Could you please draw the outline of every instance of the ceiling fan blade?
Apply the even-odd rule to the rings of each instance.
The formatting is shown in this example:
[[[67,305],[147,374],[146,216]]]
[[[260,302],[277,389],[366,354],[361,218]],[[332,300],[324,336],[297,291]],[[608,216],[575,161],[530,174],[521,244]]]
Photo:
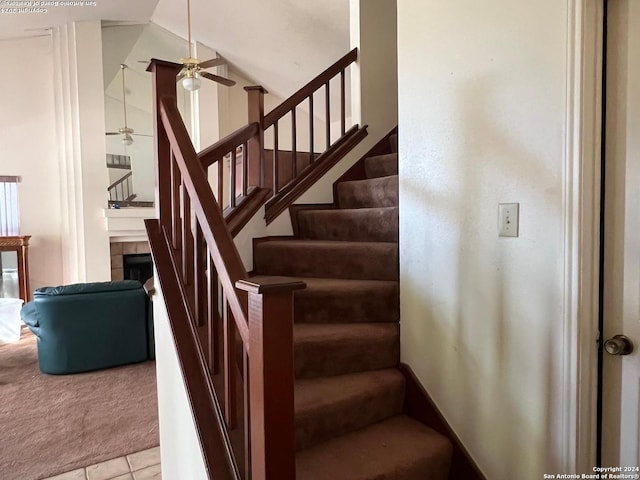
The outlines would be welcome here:
[[[104,134],[108,136],[113,135],[122,135],[122,133],[118,132],[107,132]]]
[[[202,62],[199,63],[199,67],[202,68],[208,68],[223,65],[227,63],[225,59],[221,58],[215,58]]]
[[[222,84],[229,87],[233,86],[237,83],[236,82],[232,80],[216,75],[206,72],[200,71],[199,74],[205,78]]]
[[[136,136],[145,137],[149,137],[153,138],[153,135],[147,134],[132,133],[131,135]]]

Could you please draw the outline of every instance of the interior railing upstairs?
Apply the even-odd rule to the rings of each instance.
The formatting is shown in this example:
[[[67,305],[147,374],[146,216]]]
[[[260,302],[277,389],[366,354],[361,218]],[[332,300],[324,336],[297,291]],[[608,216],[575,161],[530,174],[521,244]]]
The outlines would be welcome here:
[[[265,215],[268,223],[281,213],[312,184],[367,134],[366,128],[352,122],[349,110],[347,82],[350,67],[357,59],[357,50],[354,49],[317,76],[269,113],[264,113],[264,97],[267,91],[260,86],[244,87],[248,94],[248,125],[198,154],[205,168],[216,166],[218,181],[216,191],[218,200],[230,214],[249,194],[267,200]],[[224,166],[227,162],[230,166],[228,174]]]
[[[295,480],[294,382],[293,347],[293,291],[305,287],[303,282],[279,278],[249,278],[232,238],[244,223],[271,196],[266,211],[268,220],[281,210],[366,135],[366,128],[349,124],[346,105],[346,68],[358,58],[354,49],[268,114],[264,114],[264,88],[247,86],[249,123],[200,153],[196,152],[178,111],[176,99],[176,77],[182,65],[153,60],[149,69],[153,74],[158,219],[146,221],[149,240],[204,458],[209,477],[218,479]],[[308,114],[307,152],[304,148],[298,124],[305,107]],[[324,94],[322,113],[314,108],[314,97]],[[337,100],[331,94],[331,82],[339,84]],[[283,151],[286,137],[290,142]]]
[[[357,61],[358,49],[353,49],[266,115],[264,113],[264,96],[267,92],[261,87],[248,87],[249,99],[249,121],[259,124],[259,132],[253,143],[263,145],[249,150],[249,164],[255,166],[256,176],[251,178],[257,184],[272,189],[272,198],[266,203],[266,219],[268,223],[287,208],[290,204],[366,135],[366,128],[352,123],[348,105],[347,79],[350,65]]]
[[[109,199],[109,205],[112,206],[115,204],[123,205],[136,197],[133,192],[132,173],[131,171],[107,187]]]

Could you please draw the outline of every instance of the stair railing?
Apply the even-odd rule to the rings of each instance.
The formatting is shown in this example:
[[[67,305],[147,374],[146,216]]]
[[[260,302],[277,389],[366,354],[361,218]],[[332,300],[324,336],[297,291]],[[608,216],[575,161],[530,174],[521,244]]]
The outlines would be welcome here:
[[[249,279],[224,218],[220,190],[217,201],[208,180],[207,169],[230,153],[234,164],[238,146],[249,152],[259,143],[260,128],[253,122],[198,155],[194,149],[177,107],[175,81],[180,65],[154,60],[149,68],[153,72],[157,173],[159,219],[146,220],[148,236],[169,319],[209,479],[295,480],[295,462],[293,330],[293,291],[306,286],[302,282],[279,278]],[[234,197],[235,177],[230,183]],[[249,181],[243,180],[241,188],[246,187]]]
[[[127,202],[135,198],[135,194],[133,192],[132,177],[132,173],[131,171],[107,187],[109,198],[109,204]]]
[[[347,109],[346,86],[347,70],[357,59],[358,54],[357,49],[353,49],[266,115],[264,113],[264,97],[266,90],[261,87],[246,87],[248,94],[248,111],[249,121],[259,124],[259,133],[249,144],[248,161],[255,174],[250,179],[255,184],[272,189],[272,197],[266,204],[266,218],[268,223],[287,207],[312,183],[324,173],[354,145],[366,135],[366,128],[353,123],[347,130]],[[308,114],[308,137],[307,152],[300,148],[298,126],[298,111],[306,107]],[[287,154],[288,171],[283,171],[283,152],[280,148],[281,139],[290,140],[290,150]],[[332,109],[331,83],[338,83],[339,93],[339,108]],[[273,143],[271,158],[265,159],[265,137]],[[280,126],[286,118],[290,121],[290,128],[285,131]],[[316,120],[324,122],[324,132],[318,132]],[[321,140],[324,135],[324,149],[316,149],[317,140]],[[339,125],[339,134],[332,131],[332,125]],[[316,108],[318,96],[323,102],[323,106]]]

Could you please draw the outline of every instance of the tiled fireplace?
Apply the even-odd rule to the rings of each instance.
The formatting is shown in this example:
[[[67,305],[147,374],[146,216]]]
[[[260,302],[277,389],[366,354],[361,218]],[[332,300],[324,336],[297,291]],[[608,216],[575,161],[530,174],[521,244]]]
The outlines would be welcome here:
[[[111,260],[111,278],[114,281],[124,279],[124,261],[123,259],[125,255],[146,254],[150,254],[150,249],[147,241],[135,241],[131,242],[110,242]]]

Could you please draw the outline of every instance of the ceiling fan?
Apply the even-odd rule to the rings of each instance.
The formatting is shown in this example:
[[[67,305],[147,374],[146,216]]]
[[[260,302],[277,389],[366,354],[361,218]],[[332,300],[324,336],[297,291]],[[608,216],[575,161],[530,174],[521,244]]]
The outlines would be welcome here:
[[[188,38],[188,56],[179,60],[183,67],[177,76],[177,81],[180,82],[185,90],[192,91],[199,89],[201,85],[200,77],[205,78],[229,87],[233,86],[237,83],[230,79],[204,71],[204,69],[213,67],[225,64],[227,62],[222,58],[215,58],[201,62],[193,56],[192,51],[191,22],[191,15],[190,0],[187,0],[187,16]]]
[[[125,83],[125,69],[128,68],[125,64],[120,64],[121,73],[122,81],[122,97],[123,103],[124,123],[124,127],[119,128],[117,132],[106,132],[106,136],[115,135],[122,135],[121,141],[123,145],[128,146],[132,144],[134,140],[132,135],[141,136],[146,136],[150,137],[153,135],[135,134],[132,128],[128,127],[127,122],[126,92]]]

